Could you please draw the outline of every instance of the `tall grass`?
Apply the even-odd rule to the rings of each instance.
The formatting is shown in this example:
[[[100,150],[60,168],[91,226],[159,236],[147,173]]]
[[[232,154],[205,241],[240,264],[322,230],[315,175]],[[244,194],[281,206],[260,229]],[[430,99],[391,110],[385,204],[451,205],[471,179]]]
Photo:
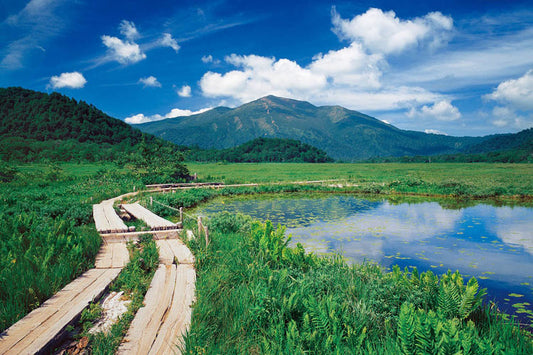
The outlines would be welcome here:
[[[138,181],[123,174],[104,169],[97,164],[80,166],[80,171],[75,174],[69,172],[75,170],[72,165],[65,169],[58,165],[51,166],[45,165],[20,167],[20,171],[10,183],[0,183],[0,332],[34,309],[80,274],[92,266],[101,241],[94,228],[91,205],[104,199],[132,190],[134,186],[141,186]]]
[[[223,213],[210,220],[211,242],[207,248],[201,238],[189,243],[197,258],[197,302],[194,310],[191,330],[186,339],[186,353],[235,354],[281,353],[286,354],[345,354],[349,353],[406,354],[424,353],[445,354],[465,353],[472,354],[503,353],[529,354],[533,352],[533,343],[530,337],[516,326],[480,306],[484,293],[473,278],[465,285],[459,273],[449,273],[438,278],[429,271],[424,273],[402,271],[397,268],[387,274],[376,264],[348,265],[339,256],[321,257],[306,253],[300,245],[290,249],[282,227],[275,228],[268,222],[263,225],[241,216]]]
[[[12,323],[26,314],[29,310],[39,306],[41,302],[49,297],[82,272],[91,266],[100,245],[100,238],[94,229],[84,226],[75,226],[73,221],[62,219],[52,220],[31,212],[17,215],[0,214],[0,276],[0,329],[4,329]]]

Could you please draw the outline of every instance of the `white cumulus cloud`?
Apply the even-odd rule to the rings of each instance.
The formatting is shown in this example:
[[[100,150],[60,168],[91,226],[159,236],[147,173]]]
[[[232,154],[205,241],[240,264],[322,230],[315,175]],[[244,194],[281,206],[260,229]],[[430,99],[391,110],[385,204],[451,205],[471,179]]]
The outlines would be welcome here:
[[[499,84],[493,93],[485,96],[485,98],[497,101],[504,104],[507,104],[514,109],[523,110],[533,110],[533,70],[528,70],[522,77],[505,81]]]
[[[350,46],[339,50],[332,50],[325,54],[319,54],[315,56],[313,61],[309,67],[311,71],[318,74],[322,74],[332,79],[335,84],[346,84],[357,87],[368,88],[378,88],[381,86],[380,79],[382,73],[379,67],[384,64],[382,55],[367,55],[361,45],[353,42]]]
[[[511,108],[507,106],[497,106],[493,108],[492,113],[493,118],[492,120],[492,124],[498,127],[506,127],[520,130],[529,128],[533,126],[533,115],[521,115]]]
[[[437,102],[436,102],[431,106],[425,105],[419,110],[413,108],[407,113],[408,117],[414,118],[418,117],[423,118],[432,118],[443,121],[453,121],[459,119],[461,116],[461,114],[457,107],[453,106],[450,101],[446,100],[442,100]]]
[[[187,85],[183,85],[177,92],[177,94],[181,97],[191,97],[191,87]]]
[[[233,65],[237,68],[224,74],[208,71],[199,82],[204,95],[210,97],[230,97],[244,103],[270,94],[304,100],[310,100],[319,104],[332,104],[360,110],[374,111],[399,109],[431,103],[443,99],[442,95],[435,94],[419,87],[400,86],[396,87],[384,87],[380,82],[381,71],[378,69],[381,64],[381,55],[369,56],[361,52],[359,45],[355,44],[340,50],[317,55],[309,66],[303,67],[293,61],[253,55],[245,56],[233,55],[226,57],[226,62]]]
[[[165,47],[169,47],[173,49],[176,53],[179,51],[180,47],[176,40],[173,38],[171,34],[167,33],[163,33],[163,35],[161,39],[160,40],[160,45]]]
[[[416,44],[431,46],[440,41],[453,29],[453,19],[435,11],[422,17],[411,20],[398,19],[393,12],[384,12],[378,9],[371,9],[351,20],[344,20],[333,10],[332,23],[339,36],[350,40],[350,44],[343,48],[316,54],[308,65],[303,66],[292,60],[285,58],[276,58],[257,55],[242,55],[232,54],[225,58],[226,63],[233,65],[233,69],[224,73],[210,71],[204,74],[200,81],[200,87],[204,96],[211,97],[229,98],[242,103],[250,101],[270,94],[311,101],[317,104],[338,104],[353,109],[369,111],[380,111],[406,109],[435,103],[446,99],[445,95],[438,94],[418,86],[412,86],[399,83],[393,84],[383,80],[389,69],[386,56],[391,53],[397,53]],[[441,104],[433,107],[427,106],[425,110],[441,119],[457,119],[460,114],[456,108]],[[213,61],[212,56],[204,56],[202,60],[205,64]],[[375,33],[365,32],[365,25],[370,26]],[[390,39],[397,31],[401,32],[397,37]],[[451,112],[443,112],[447,109]]]
[[[143,114],[138,114],[125,118],[124,121],[130,124],[138,124],[150,122],[157,121],[169,118],[180,117],[185,116],[189,116],[202,113],[207,111],[211,109],[211,107],[207,108],[201,109],[197,111],[186,110],[175,108],[168,113],[164,115],[157,114],[153,115],[147,116]]]
[[[220,60],[218,59],[213,58],[213,56],[211,55],[205,55],[201,57],[202,62],[206,64],[211,63],[216,64],[220,64]]]
[[[361,43],[372,52],[377,53],[398,53],[410,47],[413,47],[426,42],[432,47],[446,41],[450,31],[453,29],[453,19],[438,12],[433,12],[429,13],[423,17],[418,17],[411,20],[402,20],[396,16],[394,11],[383,12],[381,9],[371,8],[366,12],[356,16],[350,20],[342,19],[338,13],[333,9],[332,14],[333,30],[340,38]]]
[[[55,88],[53,89],[60,88],[83,88],[87,81],[81,73],[77,72],[66,72],[56,76],[52,76],[49,83],[50,87]]]
[[[204,95],[211,97],[233,97],[245,102],[270,94],[294,97],[301,97],[302,93],[321,90],[326,84],[326,76],[301,67],[296,62],[285,59],[278,59],[254,55],[242,56],[233,54],[225,59],[227,63],[231,64],[241,69],[228,72],[223,74],[207,72],[199,82]]]
[[[101,38],[103,43],[109,50],[111,57],[115,60],[122,64],[132,64],[140,61],[146,58],[146,56],[141,50],[138,44],[130,41],[123,41],[119,38],[106,35],[103,35]]]
[[[139,79],[139,83],[141,83],[146,87],[160,87],[162,86],[160,82],[158,81],[156,77],[152,76],[150,76],[148,77]]]
[[[140,35],[134,23],[130,21],[124,20],[122,20],[119,26],[120,33],[125,36],[128,40],[133,41],[139,37]]]

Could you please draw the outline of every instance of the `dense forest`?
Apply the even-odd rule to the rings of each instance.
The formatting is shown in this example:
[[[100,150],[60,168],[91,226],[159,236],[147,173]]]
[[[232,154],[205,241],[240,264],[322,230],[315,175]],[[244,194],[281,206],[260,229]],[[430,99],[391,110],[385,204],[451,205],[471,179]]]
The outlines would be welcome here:
[[[426,163],[450,163],[448,162],[465,163],[483,162],[494,163],[533,163],[533,138],[530,138],[529,141],[525,141],[516,148],[484,152],[482,153],[462,153],[442,155],[432,156],[415,156],[393,157],[374,158],[367,161],[368,162],[381,163],[387,162],[414,163],[428,162]],[[533,132],[533,129],[527,130]],[[487,148],[491,146],[485,145]]]
[[[334,161],[325,152],[308,144],[302,143],[296,140],[289,139],[269,138],[258,138],[233,148],[217,150],[215,149],[203,149],[196,147],[190,148],[186,147],[182,147],[186,160],[210,162],[214,161],[237,162],[282,162],[305,163],[321,163]]]
[[[110,117],[92,105],[56,93],[48,94],[20,88],[0,88],[0,160],[10,163],[20,163],[37,162],[41,163],[60,162],[117,162],[120,166],[129,165],[133,173],[141,177],[149,184],[158,180],[164,181],[185,179],[189,174],[183,163],[183,156],[177,146],[149,134],[143,133],[120,120]],[[2,180],[9,179],[10,174],[2,174]]]

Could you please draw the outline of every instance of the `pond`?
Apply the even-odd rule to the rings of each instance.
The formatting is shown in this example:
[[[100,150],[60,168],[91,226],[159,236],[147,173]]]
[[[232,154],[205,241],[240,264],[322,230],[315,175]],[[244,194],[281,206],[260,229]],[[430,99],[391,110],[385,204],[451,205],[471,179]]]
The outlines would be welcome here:
[[[264,221],[269,220],[287,227],[287,234],[292,234],[292,243],[301,243],[307,250],[320,254],[339,252],[351,262],[374,261],[389,269],[394,265],[411,268],[416,267],[420,271],[430,270],[439,275],[451,270],[457,270],[467,278],[475,276],[482,287],[487,288],[488,292],[486,299],[496,301],[500,310],[517,316],[521,323],[533,325],[533,208],[523,207],[497,207],[483,203],[465,207],[458,207],[446,202],[419,201],[415,202],[400,202],[383,199],[373,200],[350,195],[328,195],[308,196],[295,194],[246,197],[219,198],[197,209],[196,214],[207,215],[221,211],[240,212]]]

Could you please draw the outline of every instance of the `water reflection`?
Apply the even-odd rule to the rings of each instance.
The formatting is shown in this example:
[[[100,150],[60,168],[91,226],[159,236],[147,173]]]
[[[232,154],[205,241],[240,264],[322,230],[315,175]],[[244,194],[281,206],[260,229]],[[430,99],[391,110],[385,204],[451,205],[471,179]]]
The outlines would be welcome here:
[[[420,270],[432,270],[438,274],[457,269],[464,275],[475,276],[482,286],[489,288],[489,297],[498,300],[500,308],[510,313],[518,310],[521,321],[530,323],[533,318],[533,303],[533,209],[522,207],[496,207],[483,204],[453,209],[446,209],[436,202],[408,203],[391,203],[385,200],[371,201],[352,196],[343,195],[314,198],[306,197],[287,198],[277,197],[254,199],[230,199],[216,201],[199,211],[206,214],[224,210],[245,213],[262,220],[267,220],[287,226],[287,233],[292,234],[294,243],[301,242],[307,250],[322,254],[334,251],[340,252],[351,262],[374,261],[386,267],[397,265],[404,267],[416,267]],[[525,307],[517,308],[516,304],[525,303]]]

